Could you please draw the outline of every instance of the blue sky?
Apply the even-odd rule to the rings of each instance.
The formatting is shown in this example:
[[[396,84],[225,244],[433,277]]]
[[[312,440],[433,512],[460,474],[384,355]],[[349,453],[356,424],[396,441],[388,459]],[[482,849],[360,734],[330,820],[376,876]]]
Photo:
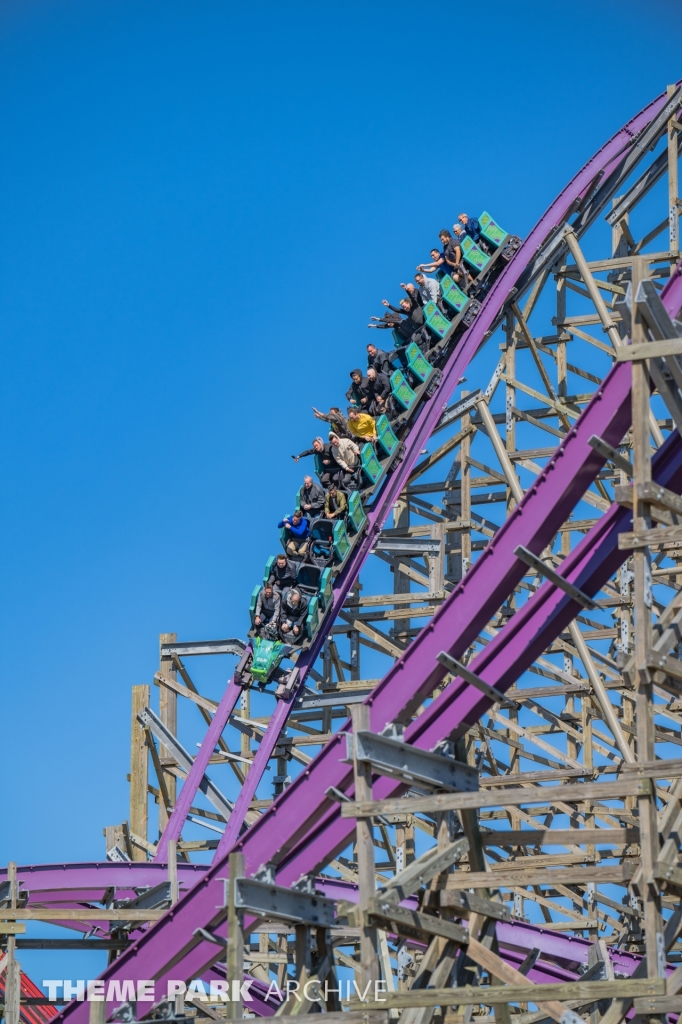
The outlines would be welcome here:
[[[153,677],[160,631],[196,638],[245,635],[248,596],[276,542],[275,522],[289,511],[303,471],[289,459],[317,433],[309,408],[341,400],[349,371],[364,355],[367,319],[413,270],[461,209],[490,209],[508,230],[524,235],[578,167],[616,130],[679,73],[680,5],[656,0],[647,5],[612,0],[418,7],[402,2],[300,4],[101,0],[96,3],[5,1],[0,9],[0,290],[2,503],[1,507],[3,680],[1,703],[4,773],[0,857],[25,863],[101,858],[103,826],[126,817],[130,686]]]

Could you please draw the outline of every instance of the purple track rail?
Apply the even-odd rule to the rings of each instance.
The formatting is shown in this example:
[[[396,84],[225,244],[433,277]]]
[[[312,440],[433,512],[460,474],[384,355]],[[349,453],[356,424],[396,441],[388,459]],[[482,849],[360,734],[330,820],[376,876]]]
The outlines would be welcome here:
[[[585,491],[603,463],[586,441],[594,433],[617,445],[630,422],[630,370],[622,364],[615,366],[545,469],[471,570],[368,699],[372,729],[381,729],[389,721],[409,718],[420,693],[428,692],[444,673],[434,658],[441,649],[460,656],[526,570],[512,554],[518,543],[539,553]],[[329,784],[349,789],[348,767],[339,763],[341,737],[332,741],[236,845],[244,852],[247,872],[253,874],[263,863],[275,863],[278,884],[290,884],[321,866],[348,842],[349,824],[323,795]],[[155,979],[158,999],[163,996],[167,979],[198,977],[216,957],[216,946],[195,935],[196,928],[214,928],[216,934],[225,934],[223,905],[227,859],[222,851],[199,882],[104,973],[103,978]],[[633,138],[665,107],[666,97],[660,96],[610,140],[561,193],[492,288],[479,315],[449,363],[438,395],[444,399],[451,395],[459,377],[496,321],[511,289],[538,263],[536,252],[581,199],[589,200],[599,173],[606,181],[626,157]],[[502,692],[576,612],[566,595],[545,584],[476,660],[474,669]],[[333,605],[336,614],[440,414],[440,402],[433,401],[425,406],[411,430],[406,461],[386,482],[369,513],[369,531],[338,581]],[[439,740],[455,734],[486,710],[484,698],[456,679],[407,731],[406,740],[427,749]],[[622,509],[612,509],[564,563],[564,573],[588,592],[596,592],[624,555],[617,555],[617,533],[626,526]],[[550,957],[573,963],[580,941],[526,926],[512,929],[504,944],[525,948],[542,940]],[[670,439],[656,456],[656,477],[674,487],[679,483],[680,446],[677,437]],[[676,315],[682,303],[682,279],[676,273],[662,294],[670,313]],[[87,1006],[72,1002],[59,1016],[85,1022]],[[301,668],[307,669],[319,652],[323,635],[301,659]],[[377,797],[390,793],[396,784],[381,778],[376,785]],[[288,715],[288,705],[283,705],[272,727],[278,734]]]

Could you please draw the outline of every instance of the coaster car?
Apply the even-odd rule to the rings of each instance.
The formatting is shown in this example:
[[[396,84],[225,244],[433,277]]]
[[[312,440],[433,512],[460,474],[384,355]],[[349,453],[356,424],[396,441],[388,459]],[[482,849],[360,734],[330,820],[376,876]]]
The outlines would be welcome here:
[[[311,528],[306,562],[320,568],[324,568],[334,563],[343,564],[350,550],[350,544],[345,525],[341,520],[334,521],[321,518],[314,521]]]
[[[280,669],[280,662],[293,651],[293,647],[278,640],[270,640],[258,637],[254,637],[244,652],[234,672],[234,680],[237,685],[248,686],[255,680],[261,688],[271,679],[287,687],[292,674],[296,669]]]
[[[317,598],[320,606],[323,610],[327,608],[331,600],[332,594],[332,571],[328,568],[323,568],[317,565],[309,563],[302,563],[298,570],[296,584],[299,589],[308,599]]]

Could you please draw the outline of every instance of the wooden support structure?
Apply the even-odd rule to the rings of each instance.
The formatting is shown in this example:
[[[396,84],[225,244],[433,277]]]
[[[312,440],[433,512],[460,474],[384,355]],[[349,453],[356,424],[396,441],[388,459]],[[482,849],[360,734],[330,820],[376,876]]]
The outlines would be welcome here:
[[[678,157],[682,127],[677,107],[640,151],[645,167],[636,166],[604,208],[611,232],[581,219],[600,181],[587,185],[557,230],[557,241],[542,269],[505,294],[479,356],[473,361],[392,506],[372,537],[374,555],[336,615],[301,695],[285,708],[254,687],[242,689],[210,756],[183,830],[161,865],[163,907],[25,907],[0,906],[0,932],[26,920],[96,922],[100,928],[160,919],[188,888],[181,872],[217,845],[274,716],[284,722],[245,820],[252,825],[319,752],[339,744],[338,727],[368,733],[376,685],[433,626],[454,589],[466,595],[477,560],[490,555],[509,516],[521,521],[546,468],[588,406],[601,402],[602,382],[613,368],[632,382],[622,435],[585,442],[594,470],[551,538],[517,545],[507,590],[487,619],[482,615],[454,655],[457,631],[433,652],[433,673],[419,680],[403,672],[405,703],[400,715],[373,724],[386,740],[420,747],[419,721],[441,697],[465,708],[455,727],[426,754],[459,761],[477,780],[477,789],[442,787],[383,769],[346,751],[344,782],[309,812],[348,825],[332,856],[287,888],[310,896],[341,883],[354,897],[337,901],[336,919],[324,926],[280,916],[251,918],[236,906],[235,880],[245,872],[242,853],[231,853],[224,906],[216,907],[213,962],[231,981],[247,974],[282,991],[276,1014],[285,1022],[324,1007],[329,1024],[352,1024],[537,1024],[548,1019],[567,1024],[620,1024],[630,1013],[659,1022],[682,1006],[682,473],[660,482],[656,451],[682,424],[682,339],[672,318],[656,334],[647,318],[680,255]],[[144,861],[155,856],[156,843],[222,697],[209,653],[233,658],[227,641],[170,655],[177,634],[164,634],[155,687],[133,686],[130,821],[105,829],[110,859]],[[602,577],[577,557],[619,513],[622,517]],[[529,605],[545,608],[562,601],[553,633],[543,619],[524,650],[517,637]],[[172,752],[139,718],[158,692],[158,720],[183,747]],[[207,1004],[207,1017],[238,1020],[250,1011],[240,997]],[[497,677],[490,649],[500,636],[517,653]],[[250,866],[268,884],[276,884],[280,861]],[[201,727],[194,731],[177,712],[181,700]],[[280,850],[283,864],[296,855],[297,836]],[[225,797],[217,806],[207,798],[208,778]],[[7,930],[8,969],[15,961],[16,938]],[[301,999],[285,986],[312,985]],[[14,998],[8,973],[7,1021]],[[644,194],[651,200],[631,218]],[[356,999],[369,984],[373,998]],[[562,456],[550,471],[562,474]],[[220,678],[231,679],[233,660]]]

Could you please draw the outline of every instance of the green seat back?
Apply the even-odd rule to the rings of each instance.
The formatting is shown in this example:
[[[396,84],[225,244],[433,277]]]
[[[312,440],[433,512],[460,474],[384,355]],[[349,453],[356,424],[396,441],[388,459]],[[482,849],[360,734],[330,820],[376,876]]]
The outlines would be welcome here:
[[[342,521],[336,521],[334,525],[333,534],[333,546],[336,557],[342,563],[346,558],[350,549],[350,544],[345,526]]]
[[[395,370],[391,375],[390,379],[392,394],[405,411],[409,410],[416,400],[416,396],[414,392],[407,382],[403,374],[400,370]]]
[[[469,236],[465,236],[460,242],[463,256],[468,263],[477,270],[481,271],[486,267],[489,261],[489,257],[481,250]]]
[[[410,370],[423,382],[427,379],[432,370],[432,366],[424,356],[416,343],[411,342],[406,349],[406,354]]]
[[[333,574],[331,568],[326,568],[322,573],[320,579],[319,598],[321,607],[325,609],[328,607],[332,597]]]
[[[353,532],[356,533],[361,529],[366,519],[366,515],[363,507],[359,492],[353,490],[348,499],[348,522]]]
[[[301,506],[300,504],[301,498],[301,492],[302,488],[299,488],[299,489],[296,494],[295,506],[295,510],[299,510]]]
[[[271,574],[273,565],[275,561],[276,557],[275,555],[269,557],[266,563],[265,568],[263,579],[263,583],[265,583]]]
[[[379,444],[387,456],[391,456],[399,442],[394,432],[386,415],[381,415],[376,422],[377,435]]]
[[[251,596],[249,610],[252,628],[255,626],[255,611],[258,598],[261,589],[261,585],[256,585]],[[272,559],[269,560],[271,563]]]
[[[431,301],[424,306],[423,311],[426,323],[430,330],[440,338],[444,337],[450,325],[447,319],[443,316],[435,302]]]
[[[462,311],[467,304],[469,300],[467,296],[457,285],[449,275],[445,275],[441,281],[441,285],[443,294],[443,298],[447,305],[458,313]]]
[[[507,233],[494,221],[488,213],[484,211],[479,217],[479,221],[481,228],[481,233],[483,237],[497,247],[501,246],[507,237]]]
[[[309,600],[308,609],[305,622],[305,628],[308,639],[312,640],[317,630],[319,623],[318,596],[314,596]]]
[[[381,476],[383,471],[372,444],[368,442],[363,445],[361,452],[361,461],[363,470],[370,483],[374,485]]]

